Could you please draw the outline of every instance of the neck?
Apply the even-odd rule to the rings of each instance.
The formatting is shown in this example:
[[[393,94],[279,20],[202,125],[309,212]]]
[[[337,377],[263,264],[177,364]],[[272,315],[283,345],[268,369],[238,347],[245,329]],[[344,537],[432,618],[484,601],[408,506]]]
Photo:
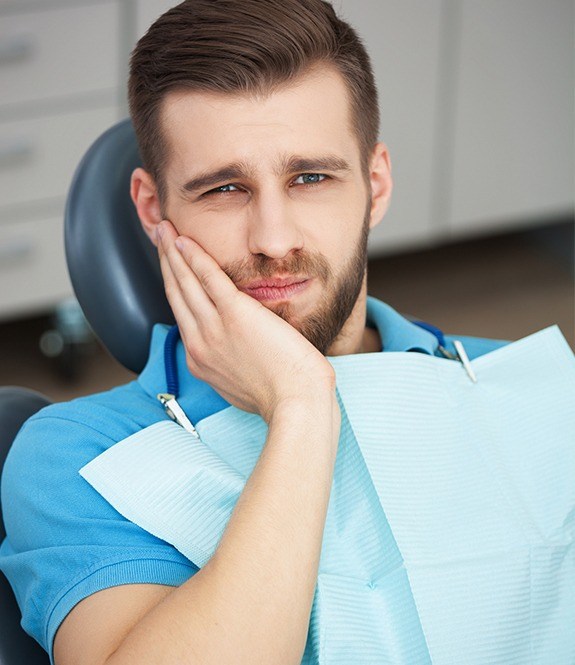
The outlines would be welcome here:
[[[329,356],[347,355],[359,353],[376,352],[381,351],[381,340],[377,331],[371,328],[366,327],[367,297],[367,276],[365,276],[359,296],[349,317],[346,321],[340,332],[330,347],[327,354]]]

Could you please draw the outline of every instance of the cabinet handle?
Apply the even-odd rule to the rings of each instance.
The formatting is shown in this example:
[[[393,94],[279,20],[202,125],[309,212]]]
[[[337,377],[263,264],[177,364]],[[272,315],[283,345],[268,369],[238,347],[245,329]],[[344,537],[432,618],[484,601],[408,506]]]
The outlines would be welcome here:
[[[34,50],[34,38],[30,36],[22,35],[17,36],[0,40],[0,66],[12,64],[28,60],[32,57]]]
[[[34,151],[34,147],[32,143],[24,138],[10,142],[0,142],[0,168],[7,168],[11,167],[15,164],[24,162],[30,159],[33,155]]]
[[[22,261],[32,254],[33,250],[33,244],[31,240],[22,238],[14,238],[0,245],[0,268]]]

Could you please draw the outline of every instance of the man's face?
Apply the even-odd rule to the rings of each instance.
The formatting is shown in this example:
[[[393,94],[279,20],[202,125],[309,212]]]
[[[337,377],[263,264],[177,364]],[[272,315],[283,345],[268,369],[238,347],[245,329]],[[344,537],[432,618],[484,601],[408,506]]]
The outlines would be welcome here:
[[[169,156],[165,171],[166,197],[161,214],[172,222],[179,233],[191,237],[203,247],[242,290],[279,315],[303,333],[321,351],[326,354],[353,311],[361,293],[365,297],[365,262],[368,229],[379,221],[371,205],[371,185],[366,179],[357,139],[352,128],[345,85],[339,74],[329,70],[310,74],[266,97],[194,92],[171,93],[164,102],[161,118]]]

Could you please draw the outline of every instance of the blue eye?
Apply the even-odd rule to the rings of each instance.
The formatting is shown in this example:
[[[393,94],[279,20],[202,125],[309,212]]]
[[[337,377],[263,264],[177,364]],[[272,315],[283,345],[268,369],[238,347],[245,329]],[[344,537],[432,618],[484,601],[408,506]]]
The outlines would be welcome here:
[[[294,182],[294,184],[311,185],[315,185],[325,180],[327,176],[323,174],[313,173],[306,173],[300,175]]]

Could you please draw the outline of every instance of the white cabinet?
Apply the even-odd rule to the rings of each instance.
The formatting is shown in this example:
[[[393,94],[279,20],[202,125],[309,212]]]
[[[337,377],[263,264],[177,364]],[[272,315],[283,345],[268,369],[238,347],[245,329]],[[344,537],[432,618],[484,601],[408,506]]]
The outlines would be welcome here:
[[[526,223],[567,213],[572,209],[575,178],[574,167],[574,83],[573,0],[463,0],[460,4],[458,65],[454,82],[456,93],[453,117],[453,161],[447,186],[451,208],[447,211],[452,235],[459,235],[483,229],[495,229],[503,220],[507,226],[522,226]]]
[[[390,210],[381,224],[375,228],[370,237],[371,254],[378,254],[382,249],[427,244],[436,234],[432,217],[434,174],[440,166],[435,151],[436,126],[440,110],[439,89],[439,70],[442,0],[340,0],[341,14],[358,30],[370,53],[379,91],[381,115],[381,138],[389,147],[394,181],[394,189]]]
[[[120,106],[121,26],[119,1],[81,2],[8,2],[0,1],[0,320],[17,314],[47,311],[72,293],[64,257],[63,234],[63,214],[66,195],[75,168],[87,148],[98,135],[121,117]]]
[[[523,227],[572,215],[574,202],[574,29],[572,0],[344,0],[334,0],[360,32],[371,54],[380,92],[382,123],[381,136],[390,149],[395,187],[391,208],[383,223],[371,234],[372,255],[402,247],[411,248],[484,233]]]
[[[2,156],[3,145],[6,153],[6,161],[10,158],[11,163],[3,171],[0,181],[0,209],[13,211],[15,206],[24,206],[34,201],[65,200],[72,175],[84,152],[98,134],[117,120],[117,112],[114,106],[92,109],[82,109],[71,112],[0,122],[0,160]]]
[[[28,102],[67,97],[77,97],[108,90],[114,92],[118,85],[120,31],[117,16],[117,5],[113,3],[48,8],[46,1],[41,10],[0,16],[0,105],[12,107]]]
[[[0,301],[3,312],[7,315],[27,314],[33,311],[42,311],[68,297],[71,293],[65,262],[61,215],[50,218],[43,214],[38,216],[30,215],[28,219],[0,224]]]

